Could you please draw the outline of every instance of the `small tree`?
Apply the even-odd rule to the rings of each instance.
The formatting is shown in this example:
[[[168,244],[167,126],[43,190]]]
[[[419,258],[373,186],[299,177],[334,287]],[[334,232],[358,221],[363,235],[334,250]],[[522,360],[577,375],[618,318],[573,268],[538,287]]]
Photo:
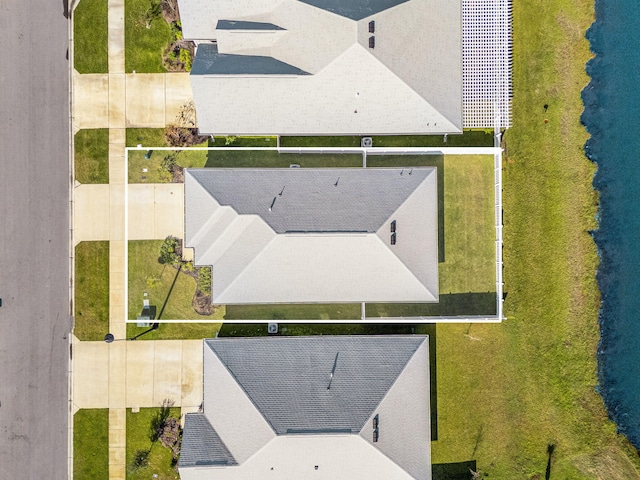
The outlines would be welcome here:
[[[159,0],[151,0],[149,7],[145,11],[141,20],[140,19],[140,23],[144,24],[145,28],[150,29],[153,21],[161,16],[162,10],[161,4]]]
[[[166,421],[169,417],[171,408],[175,402],[169,399],[165,399],[162,403],[159,410],[156,415],[152,418],[149,431],[149,438],[152,443],[155,443],[161,436],[164,430]]]
[[[137,450],[130,466],[130,471],[135,472],[149,465],[149,458],[150,450]]]

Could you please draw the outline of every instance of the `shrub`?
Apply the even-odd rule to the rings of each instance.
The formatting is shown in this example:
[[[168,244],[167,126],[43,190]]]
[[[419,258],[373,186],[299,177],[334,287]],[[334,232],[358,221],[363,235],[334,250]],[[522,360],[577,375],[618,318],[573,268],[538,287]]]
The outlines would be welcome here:
[[[165,132],[164,134],[166,143],[170,146],[175,147],[187,147],[201,144],[208,140],[208,136],[200,136],[196,127],[181,127],[171,124],[165,128]]]
[[[198,288],[204,293],[208,295],[211,293],[212,277],[211,267],[198,267]]]
[[[170,24],[172,34],[174,41],[178,41],[183,39],[183,35],[182,31],[181,22],[179,21],[175,21]]]
[[[178,242],[177,238],[168,235],[161,246],[160,253],[160,257],[161,263],[173,265],[180,263],[180,258],[176,251],[178,247]]]
[[[191,53],[188,49],[181,48],[180,51],[180,60],[184,65],[185,72],[186,71],[190,71],[192,66],[192,60]]]
[[[160,166],[162,170],[166,171],[167,172],[172,173],[174,168],[177,164],[177,156],[174,152],[170,154],[166,155],[163,159]]]

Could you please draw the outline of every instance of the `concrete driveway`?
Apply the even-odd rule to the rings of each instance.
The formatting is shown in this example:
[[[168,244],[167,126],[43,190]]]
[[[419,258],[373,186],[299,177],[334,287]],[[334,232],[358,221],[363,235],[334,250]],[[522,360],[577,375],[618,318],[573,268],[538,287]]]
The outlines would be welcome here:
[[[175,401],[175,406],[194,409],[202,403],[202,391],[203,345],[202,340],[128,341],[116,341],[111,344],[100,342],[80,342],[76,340],[73,347],[74,363],[74,408],[117,408],[158,407],[165,398]],[[125,375],[109,375],[114,366],[113,362],[121,363]]]

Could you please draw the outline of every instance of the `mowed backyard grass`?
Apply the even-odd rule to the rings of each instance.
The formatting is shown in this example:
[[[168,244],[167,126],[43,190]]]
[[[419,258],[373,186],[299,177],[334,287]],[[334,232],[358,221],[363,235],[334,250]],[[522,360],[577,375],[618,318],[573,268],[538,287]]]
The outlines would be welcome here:
[[[367,316],[373,317],[378,316],[429,316],[496,315],[495,292],[495,263],[494,178],[494,158],[489,155],[449,155],[439,158],[432,155],[415,155],[395,157],[369,155],[366,164],[373,167],[411,165],[436,165],[442,177],[439,182],[440,194],[439,214],[442,222],[439,229],[440,243],[440,262],[438,266],[440,301],[436,304],[367,304]]]
[[[73,10],[74,24],[74,37],[73,41],[74,59],[74,67],[80,74],[101,73],[108,73],[108,0],[81,0]]]
[[[548,445],[554,445],[549,479],[637,479],[640,463],[636,450],[616,431],[597,392],[596,356],[599,337],[598,320],[599,297],[595,277],[598,256],[588,231],[594,229],[597,199],[591,185],[594,167],[584,156],[583,146],[587,136],[578,119],[582,110],[580,91],[589,82],[583,67],[591,55],[584,34],[593,19],[593,2],[585,0],[558,0],[543,2],[531,1],[513,2],[514,64],[513,128],[505,134],[504,189],[504,263],[507,321],[496,325],[437,325],[438,440],[432,443],[432,459],[435,464],[477,460],[477,468],[492,479],[542,479],[546,477]]]

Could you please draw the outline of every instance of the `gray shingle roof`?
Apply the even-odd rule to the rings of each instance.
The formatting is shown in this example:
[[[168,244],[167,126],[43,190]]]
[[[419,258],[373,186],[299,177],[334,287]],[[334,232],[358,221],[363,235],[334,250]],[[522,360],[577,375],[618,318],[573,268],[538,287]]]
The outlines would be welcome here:
[[[316,0],[299,0],[305,3],[354,20],[359,20],[406,2],[407,0]]]
[[[279,337],[212,339],[204,342],[216,354],[277,434],[317,434],[335,432],[358,433],[403,370],[409,360],[427,337],[421,336],[331,336],[320,339],[316,337]]]
[[[232,206],[239,214],[258,215],[277,233],[296,232],[376,232],[380,227],[408,198],[433,170],[433,168],[398,169],[341,169],[189,169],[190,174],[222,205]]]
[[[185,39],[216,41],[221,54],[246,56],[245,60],[216,56],[211,60],[224,62],[220,67],[212,66],[199,76],[200,69],[192,70],[191,83],[201,132],[211,134],[259,135],[270,134],[363,134],[458,133],[462,131],[462,40],[461,3],[448,0],[241,0],[179,0]],[[267,23],[279,26],[283,30],[229,29],[216,28],[220,20]],[[281,61],[287,66],[282,75],[275,74],[285,67],[270,60],[261,64],[260,56]],[[207,52],[198,47],[195,64]],[[299,74],[294,68],[309,74]]]
[[[200,413],[190,413],[185,416],[185,423],[179,462],[179,467],[185,467],[207,465],[236,465],[238,464],[204,414]]]

